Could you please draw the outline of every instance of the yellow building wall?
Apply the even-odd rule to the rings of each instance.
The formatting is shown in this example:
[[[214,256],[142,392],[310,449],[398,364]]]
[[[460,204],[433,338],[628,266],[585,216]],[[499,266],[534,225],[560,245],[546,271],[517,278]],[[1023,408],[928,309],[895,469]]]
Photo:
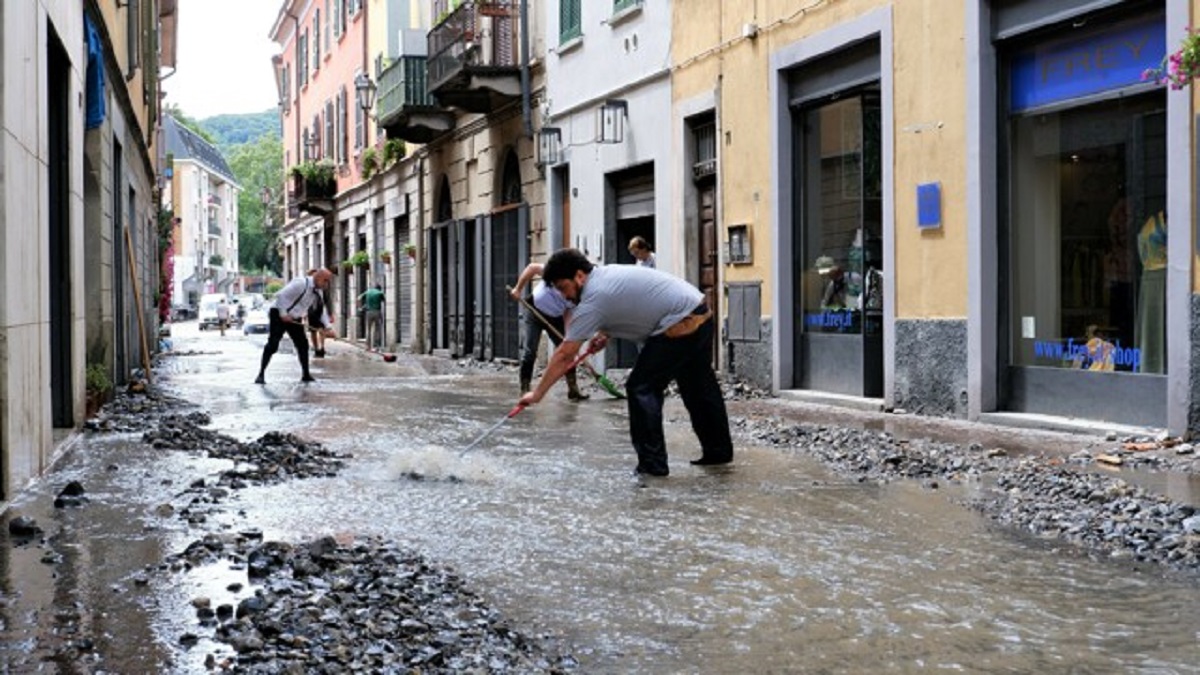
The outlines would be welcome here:
[[[128,44],[128,13],[131,5],[124,3],[118,8],[116,0],[102,0],[98,3],[100,12],[98,19],[102,21],[110,38],[112,50],[122,74],[121,83],[108,82],[110,86],[121,86],[127,90],[140,135],[146,144],[151,162],[157,166],[156,135],[150,132],[150,118],[151,106],[157,109],[158,101],[145,101],[143,91],[147,68],[155,68],[155,64],[147,64],[145,40],[149,39],[148,30],[158,31],[157,20],[153,26],[143,26],[142,39],[138,55],[139,67],[135,70],[132,78],[128,78],[130,59]],[[137,7],[143,18],[150,16],[157,17],[159,4],[153,0],[143,0]]]
[[[673,100],[679,103],[713,91],[718,92],[721,224],[750,223],[754,264],[725,266],[725,281],[763,281],[763,307],[770,307],[775,290],[770,275],[775,255],[789,253],[769,250],[772,239],[771,205],[778,196],[772,193],[771,153],[770,66],[771,54],[800,40],[883,7],[892,7],[894,43],[892,70],[894,78],[894,164],[885,169],[895,191],[896,314],[898,318],[966,317],[967,290],[965,207],[965,88],[962,3],[933,0],[886,2],[879,0],[844,0],[804,9],[813,4],[779,0],[693,0],[675,4],[673,22]],[[923,233],[916,228],[915,185],[939,180],[943,191],[942,229]],[[753,22],[760,30],[754,39],[743,38],[743,25]]]

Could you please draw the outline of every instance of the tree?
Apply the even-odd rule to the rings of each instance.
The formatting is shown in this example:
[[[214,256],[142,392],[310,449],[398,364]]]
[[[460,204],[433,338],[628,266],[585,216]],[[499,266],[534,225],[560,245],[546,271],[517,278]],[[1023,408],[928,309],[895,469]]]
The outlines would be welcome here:
[[[227,155],[227,160],[242,188],[239,198],[239,266],[246,271],[278,270],[280,262],[276,246],[282,215],[279,211],[284,183],[281,140],[277,135],[269,133],[261,136],[255,141],[234,146]],[[273,196],[271,217],[267,219],[262,200],[263,188],[270,188]]]

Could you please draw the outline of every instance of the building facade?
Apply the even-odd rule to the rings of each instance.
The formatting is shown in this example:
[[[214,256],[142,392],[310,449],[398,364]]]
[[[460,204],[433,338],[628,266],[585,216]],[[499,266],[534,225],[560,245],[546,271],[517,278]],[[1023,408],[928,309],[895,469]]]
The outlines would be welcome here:
[[[1142,77],[1177,45],[1198,8],[1194,2],[1092,2],[1085,0],[996,0],[958,3],[848,0],[764,11],[754,2],[675,3],[672,91],[676,154],[688,150],[687,130],[697,110],[715,107],[718,171],[717,199],[726,307],[725,366],[730,374],[782,392],[969,419],[1005,419],[1012,415],[1085,420],[1093,424],[1148,426],[1183,434],[1197,428],[1196,309],[1193,89],[1174,91]],[[686,198],[676,205],[688,219]]]
[[[135,370],[146,365],[157,342],[160,256],[157,156],[160,67],[174,68],[175,1],[167,0],[122,3],[93,0],[3,3],[0,7],[0,68],[5,87],[0,102],[0,152],[6,169],[0,173],[0,273],[5,291],[0,308],[0,501],[46,470],[53,459],[56,431],[73,429],[83,421],[88,405],[87,381],[124,384]]]
[[[218,149],[168,115],[163,118],[163,135],[168,164],[163,170],[170,188],[164,192],[163,208],[172,214],[173,287],[172,303],[175,308],[197,309],[201,295],[212,293],[236,294],[243,291],[239,267],[238,196],[241,192],[231,169]]]

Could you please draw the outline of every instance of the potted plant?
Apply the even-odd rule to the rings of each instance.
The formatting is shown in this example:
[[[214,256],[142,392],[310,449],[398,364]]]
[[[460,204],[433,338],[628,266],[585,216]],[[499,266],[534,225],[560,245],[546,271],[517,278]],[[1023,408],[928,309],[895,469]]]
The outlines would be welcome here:
[[[112,388],[112,384],[105,366],[99,363],[92,363],[87,366],[85,373],[86,413],[87,418],[94,417],[106,400]]]
[[[381,167],[380,159],[378,151],[372,147],[368,147],[361,153],[360,162],[362,177],[364,180],[369,179],[377,173]]]
[[[382,159],[382,164],[385,169],[394,165],[406,155],[406,146],[403,140],[394,138],[386,140],[383,146]]]
[[[369,267],[370,260],[370,256],[368,252],[364,250],[362,250],[353,254],[349,259],[352,266],[357,267]]]
[[[416,255],[416,248],[415,244],[408,243],[403,246],[403,250],[406,255],[410,258],[415,259]]]
[[[385,249],[380,252],[379,256],[381,261],[385,264],[390,265],[392,260],[390,251]]]
[[[308,161],[302,162],[292,167],[291,174],[293,181],[293,189],[298,201],[305,201],[319,199],[331,199],[336,191],[335,165],[329,159],[320,161]]]

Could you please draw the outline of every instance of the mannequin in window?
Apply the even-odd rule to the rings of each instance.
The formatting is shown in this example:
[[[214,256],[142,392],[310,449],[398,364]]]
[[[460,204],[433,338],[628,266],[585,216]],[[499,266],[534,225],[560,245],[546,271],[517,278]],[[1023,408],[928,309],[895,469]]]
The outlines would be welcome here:
[[[1166,352],[1165,326],[1166,322],[1166,285],[1167,241],[1166,218],[1164,211],[1159,211],[1148,218],[1139,231],[1137,240],[1142,269],[1139,286],[1135,326],[1135,342],[1140,351],[1140,373],[1164,373]]]

